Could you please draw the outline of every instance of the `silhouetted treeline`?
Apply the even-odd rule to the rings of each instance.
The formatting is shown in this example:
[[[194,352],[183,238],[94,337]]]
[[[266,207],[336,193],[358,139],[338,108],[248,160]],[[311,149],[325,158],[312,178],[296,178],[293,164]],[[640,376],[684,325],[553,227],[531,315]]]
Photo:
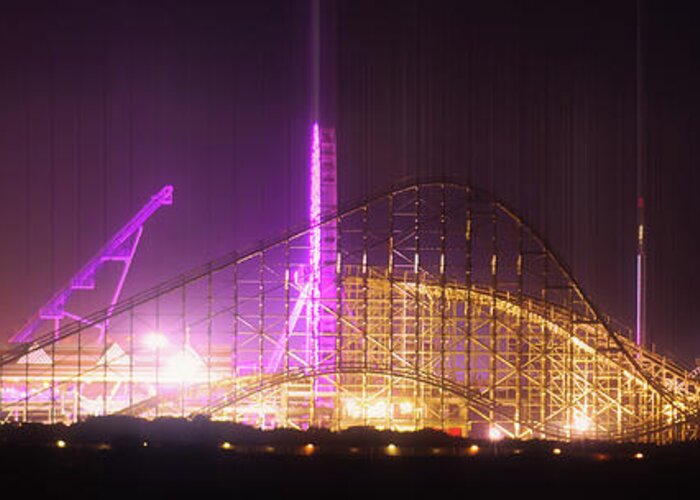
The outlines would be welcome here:
[[[336,432],[321,428],[311,428],[305,431],[286,428],[263,430],[234,422],[213,421],[203,416],[190,419],[165,417],[148,420],[126,416],[91,417],[71,425],[58,424],[8,423],[0,426],[0,446],[55,446],[59,439],[71,447],[133,447],[156,446],[221,447],[224,442],[231,451],[253,452],[260,451],[279,453],[349,453],[377,455],[391,454],[387,449],[390,445],[396,446],[393,454],[403,455],[501,456],[519,456],[542,457],[555,455],[603,460],[622,458],[628,459],[640,452],[647,458],[677,455],[700,458],[700,442],[679,443],[662,446],[634,443],[615,443],[596,441],[577,441],[566,443],[538,440],[519,441],[513,440],[488,441],[452,436],[435,429],[425,429],[414,432],[398,432],[365,427],[353,427]],[[314,448],[303,450],[310,443]]]

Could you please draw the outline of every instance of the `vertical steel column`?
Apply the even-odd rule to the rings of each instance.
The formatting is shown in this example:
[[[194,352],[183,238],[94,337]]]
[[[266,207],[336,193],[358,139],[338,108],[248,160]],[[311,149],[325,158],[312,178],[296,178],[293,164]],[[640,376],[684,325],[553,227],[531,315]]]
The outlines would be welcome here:
[[[212,402],[212,376],[211,372],[212,368],[212,337],[213,298],[213,273],[211,264],[210,262],[207,274],[207,406],[210,406]]]
[[[543,251],[544,260],[543,267],[543,287],[541,292],[545,310],[542,319],[542,331],[543,339],[542,352],[541,381],[541,401],[540,418],[539,422],[543,430],[542,438],[546,438],[545,430],[549,414],[549,392],[550,388],[549,357],[550,332],[547,319],[551,319],[551,307],[549,303],[549,255],[544,248]]]
[[[467,299],[463,309],[466,317],[464,351],[465,358],[464,363],[464,378],[467,389],[472,390],[472,351],[472,333],[473,328],[472,319],[473,310],[472,297],[472,226],[473,219],[472,206],[472,193],[470,189],[467,189],[467,203],[465,227],[465,285],[467,292]],[[470,407],[468,401],[465,405],[465,433],[469,432],[471,427],[470,418]]]
[[[258,312],[259,316],[258,333],[258,382],[261,387],[263,383],[264,367],[264,317],[265,313],[264,302],[264,252],[260,252],[259,261],[258,304]],[[261,429],[265,427],[265,417],[263,399],[263,391],[258,391],[258,403],[259,413],[258,417]]]
[[[395,352],[394,337],[395,320],[394,313],[394,233],[395,229],[394,212],[394,196],[392,192],[388,199],[389,234],[388,249],[388,258],[389,310],[389,371],[390,375],[389,380],[389,417],[388,428],[395,429],[393,416],[394,408],[394,368],[395,370],[394,359]]]
[[[186,303],[187,299],[186,296],[187,284],[183,283],[181,290],[181,315],[182,335],[182,339],[180,359],[186,364],[188,361],[188,344],[190,343],[188,326],[187,323],[187,312]],[[179,375],[180,395],[180,408],[181,418],[184,418],[185,414],[185,408],[186,400],[185,393],[186,383],[185,376]]]
[[[446,384],[445,370],[446,358],[445,346],[446,298],[446,257],[446,202],[445,185],[441,183],[440,218],[440,262],[439,266],[440,282],[440,291],[440,360],[440,426],[443,431],[445,430],[445,399],[444,388]]]
[[[522,382],[523,376],[522,372],[523,360],[524,299],[524,275],[523,271],[524,259],[523,224],[518,221],[518,252],[516,260],[517,298],[518,310],[517,339],[515,364],[516,378],[516,403],[514,425],[514,438],[521,438],[521,421],[523,416],[522,399]]]
[[[81,412],[82,407],[81,402],[80,396],[82,392],[82,334],[83,330],[82,325],[78,331],[77,338],[77,371],[76,390],[77,394],[75,396],[76,405],[75,410],[76,413],[75,420],[80,423],[82,417]]]
[[[155,392],[156,396],[155,415],[156,419],[159,415],[160,407],[160,347],[160,342],[156,342],[155,351]],[[155,310],[155,315],[156,335],[162,335],[160,328],[160,294],[156,295]]]
[[[367,406],[367,373],[369,366],[368,354],[369,334],[369,319],[368,264],[368,206],[366,203],[362,209],[362,315],[363,355],[362,390],[362,405],[363,425],[368,425]]]
[[[497,299],[496,295],[498,284],[497,273],[498,259],[497,254],[498,250],[497,243],[497,229],[496,202],[491,199],[491,228],[492,232],[491,237],[491,260],[490,264],[491,280],[491,284],[490,297],[491,301],[490,312],[490,341],[489,387],[490,399],[493,403],[496,399],[497,365],[498,340],[497,307]],[[495,419],[495,414],[490,406],[489,413],[489,425],[494,429]]]
[[[134,341],[134,308],[132,305],[129,309],[129,332],[128,337],[129,345],[128,349],[129,355],[129,366],[128,407],[132,409],[134,402],[133,394],[134,388],[134,364],[135,360]]]
[[[565,393],[564,398],[565,404],[568,408],[569,421],[569,425],[572,426],[574,422],[574,415],[576,403],[576,396],[574,392],[574,373],[575,365],[574,360],[575,352],[573,342],[569,340],[565,344],[565,358],[564,362],[565,370],[564,376],[565,382]],[[566,287],[568,305],[567,303],[567,328],[573,335],[573,310],[572,289],[571,285]],[[584,401],[584,408],[586,412],[581,412],[582,420],[590,418]]]
[[[28,421],[29,417],[29,400],[30,396],[29,377],[29,354],[31,351],[31,344],[24,355],[25,364],[24,369],[25,382],[24,407],[24,422]]]
[[[292,331],[290,316],[290,283],[291,279],[290,256],[290,239],[286,238],[284,246],[284,257],[285,261],[284,266],[284,335],[283,340],[284,344],[283,351],[283,369],[285,374],[289,373],[289,341]],[[291,427],[290,416],[289,393],[290,384],[286,384],[284,391],[284,402],[285,406],[284,411],[284,427]]]
[[[415,187],[415,191],[414,210],[415,208],[414,229],[414,275],[416,284],[415,288],[414,335],[415,339],[414,352],[414,363],[415,361],[414,373],[415,377],[414,382],[414,426],[416,429],[420,428],[420,415],[421,407],[419,399],[420,384],[419,384],[421,364],[421,326],[420,303],[420,286],[421,284],[420,273],[420,194],[419,187]]]
[[[342,376],[341,372],[342,362],[342,344],[341,340],[343,329],[343,303],[342,299],[343,287],[342,262],[341,249],[341,217],[336,217],[336,260],[335,265],[336,306],[335,353],[334,360],[336,377],[335,380],[336,385],[335,392],[334,412],[335,416],[335,427],[338,432],[341,428],[341,419],[342,415],[341,406],[340,389],[342,386]]]
[[[102,338],[103,365],[102,394],[102,416],[107,415],[108,411],[108,407],[107,394],[108,393],[107,386],[108,358],[108,342],[109,328],[108,321],[104,321],[104,326]]]
[[[234,263],[233,270],[233,337],[232,341],[233,347],[232,358],[231,362],[232,374],[234,381],[233,399],[234,401],[232,411],[232,418],[234,422],[238,420],[237,410],[238,392],[239,385],[238,376],[238,335],[239,313],[238,294],[239,290],[238,283],[238,267],[237,263]]]
[[[51,402],[49,420],[51,424],[55,423],[55,411],[56,389],[56,380],[55,376],[56,364],[55,351],[56,347],[56,341],[59,334],[59,320],[55,320],[54,335],[54,340],[51,344]]]
[[[4,390],[5,386],[4,381],[4,370],[5,360],[0,357],[0,418],[5,420],[9,419],[9,415],[6,417],[4,414]]]

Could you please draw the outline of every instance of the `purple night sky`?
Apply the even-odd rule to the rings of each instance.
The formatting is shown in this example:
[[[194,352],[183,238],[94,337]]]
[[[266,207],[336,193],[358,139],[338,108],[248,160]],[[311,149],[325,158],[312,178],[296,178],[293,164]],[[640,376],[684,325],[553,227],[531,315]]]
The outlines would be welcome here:
[[[164,184],[175,185],[175,204],[160,210],[148,224],[124,292],[126,296],[231,250],[242,249],[304,223],[308,213],[308,161],[311,123],[309,7],[305,0],[230,2],[188,1],[15,3],[0,16],[0,337],[6,339]],[[543,235],[601,309],[632,327],[635,315],[636,171],[636,1],[409,1],[323,0],[321,124],[337,126],[341,205],[414,179],[442,176],[492,190]],[[649,334],[657,344],[689,361],[700,352],[700,240],[694,234],[700,215],[700,140],[700,37],[696,32],[696,13],[680,3],[644,0],[643,34],[645,137],[643,180],[647,205]]]

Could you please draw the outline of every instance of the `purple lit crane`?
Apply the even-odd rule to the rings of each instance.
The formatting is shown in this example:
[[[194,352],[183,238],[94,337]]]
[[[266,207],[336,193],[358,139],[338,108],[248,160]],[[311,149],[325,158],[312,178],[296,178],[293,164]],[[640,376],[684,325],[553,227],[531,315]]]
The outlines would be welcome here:
[[[67,303],[76,290],[94,290],[96,272],[107,262],[118,262],[122,264],[122,269],[112,294],[108,310],[108,315],[119,299],[134,256],[143,232],[143,225],[159,208],[165,205],[173,205],[173,186],[166,185],[150,199],[148,203],[100,249],[98,253],[92,258],[71,278],[67,284],[57,291],[21,329],[12,336],[10,342],[28,342],[32,340],[34,334],[45,321],[53,321],[53,331],[57,333],[61,319],[68,319],[80,322],[84,321],[82,317],[66,310]],[[103,330],[105,325],[96,325],[96,327]]]

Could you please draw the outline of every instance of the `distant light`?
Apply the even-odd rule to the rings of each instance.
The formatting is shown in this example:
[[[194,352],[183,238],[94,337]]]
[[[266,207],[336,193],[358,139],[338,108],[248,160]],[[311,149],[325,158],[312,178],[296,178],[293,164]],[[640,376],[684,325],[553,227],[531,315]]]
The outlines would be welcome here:
[[[559,448],[554,448],[552,451],[553,454],[556,455],[560,455],[562,454],[562,450]]]
[[[397,446],[394,443],[387,445],[386,450],[386,454],[390,456],[395,456],[399,454],[399,450]]]
[[[103,443],[99,445],[98,446],[98,450],[111,450],[111,445],[107,443]]]
[[[314,453],[315,449],[315,445],[311,443],[309,443],[304,446],[303,451],[305,455],[311,455]]]
[[[60,439],[56,441],[56,446],[59,448],[64,448],[68,445],[67,444],[64,440]]]
[[[360,451],[358,447],[350,447],[349,450],[349,452],[354,454],[359,452]]]
[[[480,450],[479,446],[475,444],[474,444],[470,446],[467,451],[468,451],[469,455],[474,456],[478,454]]]
[[[142,444],[142,448],[143,446],[144,448],[149,446],[149,443],[146,441],[145,440]]]
[[[489,431],[489,439],[493,441],[497,441],[502,440],[504,436],[502,431],[496,427],[492,427]]]
[[[168,344],[168,338],[165,334],[158,332],[153,332],[148,334],[144,338],[144,344],[148,347],[154,350],[160,349],[166,347]]]
[[[633,457],[638,460],[640,460],[644,458],[644,454],[641,452],[636,452]]]
[[[442,449],[440,448],[432,448],[432,450],[431,450],[434,455],[438,455],[442,453]]]
[[[220,448],[224,450],[228,450],[232,449],[232,445],[230,442],[226,441],[226,442],[221,443]]]
[[[596,453],[594,456],[595,460],[600,461],[606,461],[609,459],[609,455],[602,453]]]
[[[265,449],[266,452],[271,453],[275,451],[275,448],[272,446],[266,446]]]

